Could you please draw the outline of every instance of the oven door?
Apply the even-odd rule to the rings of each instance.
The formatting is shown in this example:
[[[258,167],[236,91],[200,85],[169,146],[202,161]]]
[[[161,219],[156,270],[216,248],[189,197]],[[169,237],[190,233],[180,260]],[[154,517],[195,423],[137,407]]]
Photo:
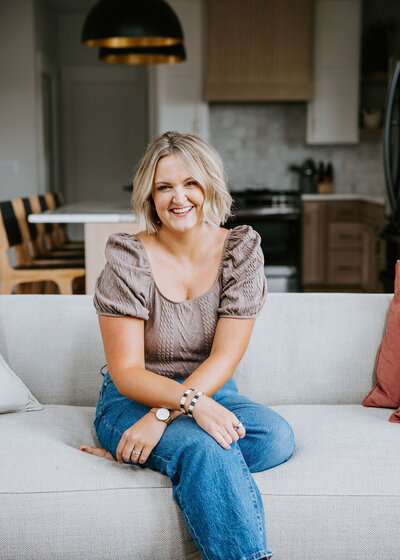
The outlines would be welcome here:
[[[236,215],[227,222],[226,226],[231,228],[244,224],[249,225],[261,235],[261,246],[265,261],[265,269],[269,292],[294,292],[299,291],[300,245],[300,211],[296,209],[261,208],[257,209],[236,210]]]

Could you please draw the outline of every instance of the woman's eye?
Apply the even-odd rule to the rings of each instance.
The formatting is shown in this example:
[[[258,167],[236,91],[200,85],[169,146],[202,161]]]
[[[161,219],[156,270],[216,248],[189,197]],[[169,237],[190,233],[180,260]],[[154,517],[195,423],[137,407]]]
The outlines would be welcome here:
[[[163,186],[159,186],[158,189],[159,190],[165,190],[171,188],[167,185],[161,185]]]
[[[196,186],[199,184],[195,181],[189,181],[187,184],[187,186]]]

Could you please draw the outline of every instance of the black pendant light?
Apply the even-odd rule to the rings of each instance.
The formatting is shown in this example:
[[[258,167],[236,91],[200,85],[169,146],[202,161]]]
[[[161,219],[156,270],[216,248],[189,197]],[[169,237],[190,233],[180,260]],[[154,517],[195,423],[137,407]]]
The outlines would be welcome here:
[[[103,47],[99,49],[99,59],[105,62],[117,64],[139,65],[158,64],[173,64],[187,60],[184,46],[181,42],[180,44],[164,47],[138,47],[122,48],[118,49]]]
[[[82,43],[89,46],[97,46],[113,48],[170,46],[183,42],[183,32],[178,18],[172,8],[163,0],[101,0],[95,4],[86,17],[83,27],[81,39]]]

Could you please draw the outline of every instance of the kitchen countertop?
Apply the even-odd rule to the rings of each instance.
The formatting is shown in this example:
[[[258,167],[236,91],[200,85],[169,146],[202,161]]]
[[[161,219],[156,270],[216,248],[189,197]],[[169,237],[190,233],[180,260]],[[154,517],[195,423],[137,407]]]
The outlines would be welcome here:
[[[333,194],[305,194],[301,195],[301,199],[305,201],[330,201],[328,200],[337,201],[348,201],[352,200],[357,201],[364,201],[373,203],[381,205],[385,205],[385,197],[383,196],[364,195],[358,194],[344,194],[337,193]]]
[[[79,203],[71,203],[57,209],[51,211],[47,211],[37,214],[29,214],[28,221],[34,223],[92,223],[100,222],[103,223],[107,222],[111,223],[120,222],[136,222],[136,219],[131,210],[129,204],[115,204],[92,202],[83,202]]]

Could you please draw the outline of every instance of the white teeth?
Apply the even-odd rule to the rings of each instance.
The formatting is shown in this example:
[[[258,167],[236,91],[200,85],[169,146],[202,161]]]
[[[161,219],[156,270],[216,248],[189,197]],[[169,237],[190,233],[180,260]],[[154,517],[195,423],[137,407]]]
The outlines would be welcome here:
[[[175,213],[179,214],[184,213],[191,209],[193,207],[187,207],[179,209],[175,208],[177,209],[175,209],[170,210],[174,213]]]

